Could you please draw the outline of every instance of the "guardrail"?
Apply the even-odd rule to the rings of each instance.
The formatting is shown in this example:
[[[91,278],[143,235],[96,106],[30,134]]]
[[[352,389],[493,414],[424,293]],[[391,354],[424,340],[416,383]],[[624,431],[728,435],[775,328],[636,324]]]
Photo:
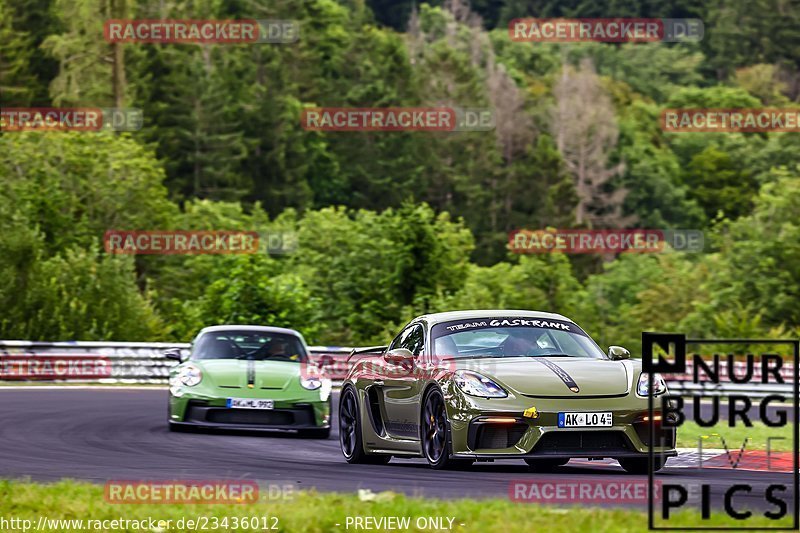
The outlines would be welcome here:
[[[0,340],[0,381],[56,381],[114,383],[164,383],[168,381],[169,371],[177,362],[164,358],[163,351],[169,348],[189,349],[189,343],[102,342],[40,342]]]
[[[170,369],[179,363],[164,357],[163,351],[172,347],[188,351],[190,345],[186,343],[116,342],[84,342],[80,341],[48,342],[6,340],[0,342],[0,381],[34,381],[112,383],[167,383]],[[312,346],[309,350],[312,361],[320,363],[334,381],[343,379],[347,371],[347,359],[351,348]]]
[[[779,373],[785,383],[775,383],[775,377],[771,375],[768,383],[761,383],[762,375],[762,368],[760,364],[754,364],[751,369],[752,373],[746,383],[736,383],[730,379],[728,364],[721,361],[717,370],[720,383],[713,382],[705,369],[699,368],[695,371],[693,358],[686,358],[686,372],[679,374],[664,375],[671,393],[677,393],[684,396],[699,394],[706,395],[718,395],[727,396],[731,394],[737,394],[760,398],[776,394],[791,398],[793,394],[794,370],[794,365],[784,361]],[[748,369],[747,364],[742,361],[737,361],[733,363],[733,376],[742,379],[747,377]],[[710,365],[712,372],[715,369]]]
[[[690,381],[675,381],[671,380],[667,382],[670,394],[677,394],[683,396],[692,396],[696,395],[711,396],[719,396],[726,397],[732,394],[744,395],[753,398],[761,398],[772,395],[781,395],[790,400],[793,394],[793,387],[791,383],[779,384],[757,384],[753,383],[743,384],[722,383],[718,384],[696,384]]]
[[[112,383],[167,383],[170,369],[178,362],[164,358],[163,351],[170,348],[189,350],[189,343],[111,342],[40,342],[8,340],[0,342],[0,381],[34,381]],[[781,394],[791,398],[793,391],[793,365],[786,363],[780,371],[785,383],[781,384],[760,384],[760,369],[758,365],[754,368],[753,380],[749,383],[739,384],[728,382],[717,384],[710,381],[704,372],[698,372],[698,383],[693,383],[693,367],[688,360],[687,372],[683,374],[666,376],[668,385],[673,393],[688,395],[699,393],[706,395],[739,393],[753,397],[762,397],[772,394]],[[310,360],[320,365],[335,382],[340,382],[345,376],[349,368],[348,357],[353,348],[329,346],[309,346]],[[742,376],[746,370],[744,363],[735,363],[733,372]],[[727,365],[720,365],[720,377],[727,378]]]

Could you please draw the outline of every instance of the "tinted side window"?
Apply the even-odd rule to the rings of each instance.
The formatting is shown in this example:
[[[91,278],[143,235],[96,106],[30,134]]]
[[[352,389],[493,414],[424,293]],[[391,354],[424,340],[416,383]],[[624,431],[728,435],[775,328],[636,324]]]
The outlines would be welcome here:
[[[415,357],[420,355],[424,346],[424,335],[422,326],[416,325],[407,330],[402,336],[398,347],[407,349],[413,353]]]
[[[401,332],[392,342],[389,346],[389,350],[393,350],[397,348],[401,347],[401,343],[402,341],[409,331],[410,330],[406,329]]]

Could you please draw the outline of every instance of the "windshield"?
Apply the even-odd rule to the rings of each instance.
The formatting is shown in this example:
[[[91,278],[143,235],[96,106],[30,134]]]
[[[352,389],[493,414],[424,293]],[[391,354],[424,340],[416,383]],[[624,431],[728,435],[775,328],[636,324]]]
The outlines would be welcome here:
[[[473,358],[486,357],[539,357],[543,356],[560,357],[577,357],[603,359],[607,357],[593,340],[578,326],[570,322],[551,320],[512,318],[487,318],[436,324],[432,329],[433,349],[434,355],[438,357]]]
[[[227,359],[260,360],[274,360],[300,362],[305,362],[307,358],[304,346],[299,337],[290,334],[255,331],[245,331],[232,330],[205,333],[196,340],[193,346],[191,360]]]

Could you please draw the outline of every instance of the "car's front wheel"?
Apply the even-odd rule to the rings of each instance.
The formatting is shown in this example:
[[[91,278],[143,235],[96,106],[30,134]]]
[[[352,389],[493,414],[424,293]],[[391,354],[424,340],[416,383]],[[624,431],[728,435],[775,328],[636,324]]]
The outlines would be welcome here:
[[[618,461],[625,471],[631,474],[648,474],[648,457],[643,458],[619,458]],[[663,468],[665,461],[664,459],[654,458],[652,465],[652,471],[656,472]]]
[[[356,392],[352,386],[348,386],[342,392],[339,407],[339,439],[342,452],[347,462],[353,464],[386,464],[391,460],[391,455],[378,455],[368,454],[364,451],[363,446],[360,412]]]
[[[433,388],[426,395],[423,404],[421,420],[421,442],[423,454],[432,468],[437,469],[453,469],[469,467],[474,461],[462,459],[454,459],[450,457],[451,449],[450,429],[448,424],[444,398],[439,389]]]

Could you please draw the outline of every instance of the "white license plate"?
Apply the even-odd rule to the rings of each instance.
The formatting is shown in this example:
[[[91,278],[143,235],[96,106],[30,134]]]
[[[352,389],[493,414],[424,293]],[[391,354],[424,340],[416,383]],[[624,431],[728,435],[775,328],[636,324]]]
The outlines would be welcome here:
[[[558,428],[571,427],[608,427],[612,426],[612,412],[558,412]]]
[[[255,399],[227,398],[227,408],[244,409],[274,409],[274,400]]]

